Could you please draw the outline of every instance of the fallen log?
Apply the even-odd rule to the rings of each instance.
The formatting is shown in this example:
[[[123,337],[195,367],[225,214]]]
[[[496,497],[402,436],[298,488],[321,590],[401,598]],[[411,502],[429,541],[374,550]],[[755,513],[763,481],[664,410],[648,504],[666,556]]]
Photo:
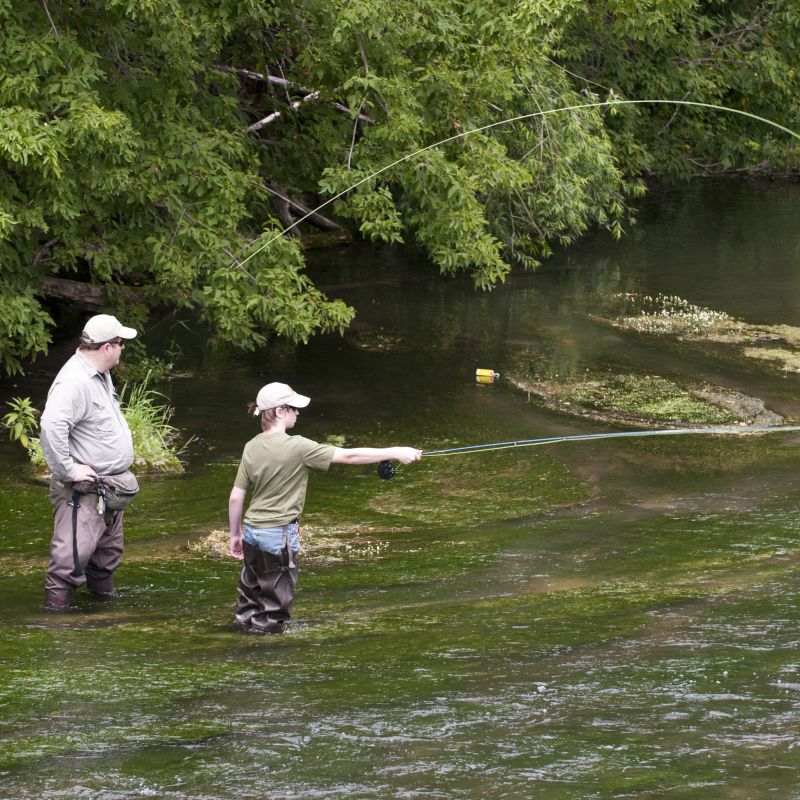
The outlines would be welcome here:
[[[93,310],[100,310],[105,304],[102,285],[51,276],[44,278],[41,282],[39,291],[46,295],[68,301],[82,308]]]
[[[316,211],[313,210],[301,202],[289,196],[285,189],[270,181],[266,188],[273,196],[279,200],[279,213],[282,208],[287,207],[299,213],[300,216],[306,217],[305,221],[324,231],[341,231],[342,229],[340,225]],[[281,218],[287,228],[294,223],[292,221],[287,224],[285,217],[281,213]]]

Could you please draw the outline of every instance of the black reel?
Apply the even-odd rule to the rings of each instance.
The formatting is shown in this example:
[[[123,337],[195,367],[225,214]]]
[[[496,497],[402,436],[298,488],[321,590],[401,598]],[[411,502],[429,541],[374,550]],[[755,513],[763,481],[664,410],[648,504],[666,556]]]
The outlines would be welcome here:
[[[394,476],[396,472],[396,467],[390,460],[383,460],[378,466],[378,474],[381,479],[388,480]]]

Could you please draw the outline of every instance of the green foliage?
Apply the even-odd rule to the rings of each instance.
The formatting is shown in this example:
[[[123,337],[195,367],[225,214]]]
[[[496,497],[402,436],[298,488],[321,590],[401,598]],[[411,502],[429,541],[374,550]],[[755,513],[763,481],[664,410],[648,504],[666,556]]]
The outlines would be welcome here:
[[[3,268],[0,262],[0,365],[9,374],[22,373],[24,360],[46,351],[51,338],[47,328],[54,323],[49,315],[42,310],[34,296],[33,287],[20,287],[19,276],[12,276],[13,280],[3,280],[2,276]]]
[[[32,432],[37,431],[37,418],[39,413],[32,404],[29,398],[16,397],[6,404],[12,409],[3,417],[2,424],[8,429],[10,440],[19,442],[24,448],[28,449],[30,445]]]
[[[150,355],[140,339],[133,339],[126,342],[125,357],[113,370],[118,379],[128,384],[146,383],[152,381],[161,381],[169,377],[176,362],[181,358],[181,348],[173,342],[161,356]]]
[[[0,360],[8,373],[47,348],[51,323],[44,304],[53,276],[101,286],[106,308],[143,321],[153,304],[198,309],[219,338],[245,348],[259,347],[273,335],[304,342],[315,333],[344,330],[355,311],[319,291],[306,276],[300,242],[280,235],[267,185],[273,181],[310,204],[340,195],[332,208],[370,239],[389,242],[416,239],[444,274],[468,273],[483,290],[503,281],[514,264],[530,268],[595,225],[621,236],[630,200],[642,192],[641,175],[655,170],[681,176],[703,169],[797,169],[798,149],[781,135],[740,117],[665,106],[583,109],[551,116],[530,114],[609,98],[684,98],[740,108],[798,127],[795,57],[800,40],[800,12],[786,0],[723,3],[676,0],[665,2],[539,0],[371,0],[239,2],[232,0],[97,0],[60,4],[0,2]],[[255,72],[280,77],[285,84],[253,78]]]
[[[777,122],[796,131],[800,130],[800,98],[797,91],[797,51],[800,44],[800,7],[789,0],[672,0],[666,2],[619,0],[603,0],[583,6],[565,27],[560,56],[568,69],[583,79],[584,87],[633,99],[673,99],[703,102],[742,110]],[[739,115],[666,105],[657,107],[626,107],[608,121],[608,128],[621,166],[628,175],[654,171],[674,177],[731,171],[796,172],[800,166],[800,143],[777,130]]]
[[[213,323],[219,336],[247,348],[262,343],[271,330],[300,342],[319,330],[341,329],[353,315],[341,301],[330,302],[301,275],[302,259],[296,242],[281,242],[240,267],[240,260],[271,223],[254,139],[248,135],[237,98],[239,79],[213,68],[236,33],[247,38],[251,25],[263,31],[269,14],[256,3],[196,3],[192,2],[106,3],[97,1],[51,7],[28,1],[0,10],[0,336],[4,344],[0,359],[8,372],[20,371],[22,361],[46,349],[51,321],[43,308],[44,280],[55,275],[102,285],[107,308],[142,318],[153,303],[197,308]]]

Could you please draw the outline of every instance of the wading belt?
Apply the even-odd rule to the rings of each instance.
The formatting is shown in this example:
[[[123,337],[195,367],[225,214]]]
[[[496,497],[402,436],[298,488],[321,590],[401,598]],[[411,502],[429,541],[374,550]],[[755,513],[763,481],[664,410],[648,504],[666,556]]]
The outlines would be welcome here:
[[[77,524],[78,510],[80,506],[80,495],[77,491],[73,489],[72,498],[68,505],[72,507],[72,524],[73,546],[73,556],[74,566],[70,576],[76,578],[82,577],[84,573],[80,565],[77,538]]]

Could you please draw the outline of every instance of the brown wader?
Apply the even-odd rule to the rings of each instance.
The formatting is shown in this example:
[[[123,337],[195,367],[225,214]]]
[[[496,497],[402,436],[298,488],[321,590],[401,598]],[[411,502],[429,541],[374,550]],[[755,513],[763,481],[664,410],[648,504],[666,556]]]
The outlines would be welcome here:
[[[256,633],[281,633],[289,619],[298,575],[295,553],[291,551],[288,542],[284,544],[280,556],[273,555],[246,541],[242,543],[244,562],[237,588],[239,593],[235,609],[235,623]]]
[[[96,494],[77,494],[69,483],[65,484],[53,479],[50,486],[50,499],[54,513],[54,531],[50,549],[51,556],[45,582],[45,607],[51,610],[66,611],[69,607],[69,598],[73,589],[85,584],[93,594],[103,597],[111,597],[115,594],[113,575],[120,562],[123,550],[123,511],[105,511],[102,515],[98,510]]]

